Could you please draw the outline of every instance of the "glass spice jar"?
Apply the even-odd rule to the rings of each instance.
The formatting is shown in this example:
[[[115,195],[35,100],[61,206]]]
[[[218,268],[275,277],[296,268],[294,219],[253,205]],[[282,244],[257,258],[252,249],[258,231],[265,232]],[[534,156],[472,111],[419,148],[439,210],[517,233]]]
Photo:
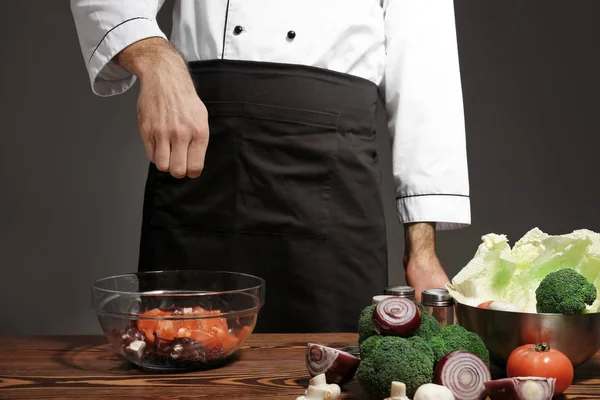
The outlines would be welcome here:
[[[443,327],[454,324],[454,300],[446,289],[436,288],[424,290],[422,293],[421,300],[422,304],[430,315],[434,317],[440,324]]]
[[[396,296],[410,299],[411,300],[415,301],[415,289],[409,286],[391,286],[384,289],[384,294],[387,295]]]
[[[373,305],[377,304],[383,300],[388,297],[399,297],[406,298],[410,300],[415,301],[415,291],[412,287],[408,286],[391,286],[384,289],[384,295],[378,295],[373,297]]]

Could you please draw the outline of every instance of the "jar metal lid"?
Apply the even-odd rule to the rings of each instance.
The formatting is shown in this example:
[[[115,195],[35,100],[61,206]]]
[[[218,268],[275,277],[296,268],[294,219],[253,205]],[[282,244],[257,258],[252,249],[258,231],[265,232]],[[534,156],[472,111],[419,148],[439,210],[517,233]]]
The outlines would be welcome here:
[[[374,296],[372,300],[372,304],[375,305],[379,303],[384,300],[384,299],[390,297],[394,297],[390,295],[376,295],[378,296]]]
[[[409,286],[391,286],[384,289],[384,294],[386,295],[390,295],[408,298],[414,300],[415,300],[415,289]]]
[[[431,288],[423,291],[421,296],[423,305],[426,306],[451,306],[454,304],[454,300],[446,289],[436,288]]]

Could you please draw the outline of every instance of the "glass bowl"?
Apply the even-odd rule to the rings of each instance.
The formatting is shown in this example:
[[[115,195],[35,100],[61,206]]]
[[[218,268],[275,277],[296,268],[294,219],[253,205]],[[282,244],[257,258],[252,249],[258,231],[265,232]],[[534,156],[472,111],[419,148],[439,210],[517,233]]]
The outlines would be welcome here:
[[[114,348],[126,359],[144,369],[168,372],[216,367],[225,362],[240,349],[255,327],[260,309],[264,306],[265,284],[263,279],[250,275],[226,271],[174,270],[131,273],[103,278],[94,282],[92,290],[92,302],[97,314],[102,330]]]

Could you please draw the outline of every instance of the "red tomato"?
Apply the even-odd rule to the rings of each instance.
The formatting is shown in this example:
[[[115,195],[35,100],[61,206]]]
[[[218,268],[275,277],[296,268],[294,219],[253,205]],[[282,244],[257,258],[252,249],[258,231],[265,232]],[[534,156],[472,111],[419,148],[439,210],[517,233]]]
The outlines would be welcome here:
[[[156,330],[158,326],[158,320],[144,320],[142,319],[137,321],[138,329],[143,330]],[[156,309],[153,309],[141,314],[140,313],[140,317],[155,318],[160,316],[160,310]]]
[[[480,308],[488,309],[493,302],[493,300],[491,301],[487,301],[478,305],[477,307]]]
[[[146,338],[146,340],[150,343],[154,343],[154,338],[155,340],[154,334],[154,330],[152,329],[148,329],[144,330],[144,331]]]
[[[176,336],[179,329],[175,327],[173,321],[171,320],[163,320],[159,322],[158,332],[159,336],[163,339],[169,340],[173,340]]]
[[[201,342],[204,347],[211,350],[218,350],[221,348],[221,344],[218,338],[205,331],[201,330],[194,330],[189,333],[191,338]]]
[[[246,339],[251,333],[251,329],[249,326],[245,326],[237,333],[237,337],[239,341],[242,341]]]
[[[232,350],[236,346],[238,342],[238,338],[218,328],[214,327],[211,330],[211,334],[219,340],[221,344],[223,351],[228,352],[226,351]]]
[[[200,328],[208,332],[213,328],[217,328],[224,331],[228,331],[227,321],[226,318],[209,318],[207,319],[203,319],[199,320]],[[216,311],[204,311],[203,316],[210,317],[215,316],[220,316],[222,312],[214,310]]]
[[[533,376],[549,378],[555,378],[556,382],[554,395],[562,394],[571,385],[574,375],[574,369],[572,364],[566,355],[559,351],[550,347],[545,343],[542,344],[529,344],[517,347],[510,355],[508,359],[506,368],[508,377],[522,377]]]

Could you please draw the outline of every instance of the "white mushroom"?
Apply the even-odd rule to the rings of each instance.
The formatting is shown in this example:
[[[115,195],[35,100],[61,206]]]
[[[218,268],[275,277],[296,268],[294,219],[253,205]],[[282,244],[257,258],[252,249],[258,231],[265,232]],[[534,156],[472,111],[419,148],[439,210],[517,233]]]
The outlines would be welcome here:
[[[410,400],[406,395],[406,385],[403,383],[394,381],[391,385],[391,392],[390,397],[389,397],[384,400]]]
[[[414,400],[456,400],[451,390],[444,386],[428,383],[420,386],[415,393]]]
[[[341,388],[336,384],[327,384],[325,374],[321,374],[316,376],[309,381],[309,385],[305,392],[303,397],[302,395],[295,400],[335,400],[339,398],[341,394]]]

